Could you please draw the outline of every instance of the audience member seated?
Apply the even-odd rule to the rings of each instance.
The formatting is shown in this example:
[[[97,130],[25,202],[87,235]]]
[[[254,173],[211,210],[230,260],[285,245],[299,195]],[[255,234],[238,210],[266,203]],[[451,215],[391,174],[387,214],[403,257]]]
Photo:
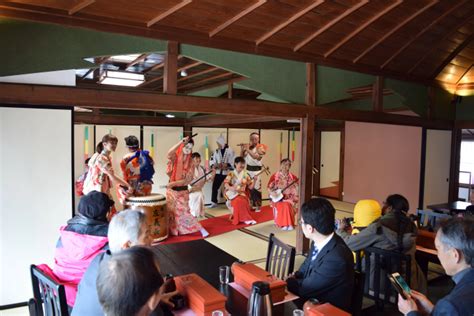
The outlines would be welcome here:
[[[404,197],[398,194],[394,194],[387,197],[382,210],[383,216],[376,220],[365,229],[354,235],[350,235],[346,230],[346,225],[342,220],[338,224],[338,230],[336,231],[344,240],[352,251],[358,251],[368,247],[374,247],[386,250],[398,251],[411,256],[411,278],[410,283],[411,287],[421,292],[426,293],[426,280],[422,271],[415,259],[416,245],[417,227],[407,215],[409,208],[408,200]],[[370,271],[373,275],[374,270]]]
[[[453,218],[441,224],[435,239],[435,244],[440,262],[447,274],[451,276],[456,285],[452,291],[434,305],[428,300],[426,296],[413,290],[410,297],[405,300],[399,295],[398,308],[403,314],[408,316],[429,315],[439,316],[442,315],[459,316],[464,315],[474,315],[474,219],[470,218]]]
[[[111,256],[133,246],[149,246],[151,243],[151,237],[149,228],[146,222],[145,215],[139,211],[133,210],[125,210],[116,214],[112,219],[109,226],[108,236],[109,240],[109,250],[95,257],[88,268],[79,284],[76,302],[72,311],[72,316],[88,315],[89,316],[104,315],[98,300],[96,282],[98,274],[99,266],[101,262],[110,260]],[[172,292],[164,298],[167,299],[176,293]]]
[[[66,283],[66,293],[68,305],[73,306],[76,296],[77,286],[90,263],[95,256],[107,248],[108,214],[114,203],[106,194],[93,191],[82,197],[78,206],[78,214],[68,221],[66,226],[60,227],[60,236],[56,246],[53,271],[57,278],[62,282]]]
[[[354,273],[353,256],[350,250],[341,238],[334,233],[335,210],[328,200],[321,198],[314,198],[303,204],[301,208],[301,218],[300,223],[305,237],[313,241],[310,253],[298,271],[296,272],[287,279],[288,289],[302,298],[295,304],[300,305],[310,298],[315,298],[322,302],[328,302],[339,308],[349,311],[351,303],[351,298],[354,285]]]
[[[99,300],[104,312],[108,316],[147,316],[151,314],[159,304],[162,294],[164,281],[160,273],[158,260],[155,254],[151,249],[139,246],[135,246],[115,254],[108,260],[100,263],[97,281],[97,291]]]

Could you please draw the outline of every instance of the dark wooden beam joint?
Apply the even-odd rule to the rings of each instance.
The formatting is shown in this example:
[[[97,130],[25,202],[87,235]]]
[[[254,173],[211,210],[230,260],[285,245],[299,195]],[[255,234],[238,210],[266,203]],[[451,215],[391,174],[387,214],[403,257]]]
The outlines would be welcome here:
[[[168,44],[166,58],[165,56],[164,72],[163,93],[168,94],[173,94],[173,95],[177,94],[177,65],[179,50],[179,44],[173,41],[169,41]]]
[[[383,96],[384,82],[384,78],[381,76],[377,76],[376,79],[375,83],[373,85],[372,101],[373,107],[373,111],[378,112],[383,112]]]

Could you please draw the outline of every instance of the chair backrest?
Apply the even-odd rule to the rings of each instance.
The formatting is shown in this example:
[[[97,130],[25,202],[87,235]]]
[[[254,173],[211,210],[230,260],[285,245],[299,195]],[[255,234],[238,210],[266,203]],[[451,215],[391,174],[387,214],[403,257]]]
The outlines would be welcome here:
[[[35,304],[35,315],[42,316],[67,316],[69,315],[64,286],[54,280],[35,265],[31,265],[30,268],[33,289],[33,293]],[[31,311],[32,302],[30,302],[30,309]]]
[[[383,307],[384,303],[391,303],[396,304],[398,296],[396,291],[392,286],[386,275],[398,272],[406,281],[410,286],[411,272],[411,256],[395,251],[391,251],[373,247],[369,247],[356,252],[356,271],[365,272],[364,295],[376,302],[377,307]],[[363,250],[364,256],[360,255]]]
[[[365,277],[365,273],[363,273],[359,271],[355,271],[354,278],[354,287],[351,302],[351,314],[354,316],[360,316],[362,311],[362,307],[364,292]]]
[[[438,225],[440,220],[448,219],[452,217],[450,214],[436,212],[431,210],[417,210],[418,223],[418,227],[421,228],[427,228],[431,230],[435,230],[437,226],[436,222],[438,221]]]
[[[265,269],[267,271],[281,279],[285,279],[287,276],[293,272],[296,253],[295,248],[286,244],[274,236],[273,232],[270,236]]]

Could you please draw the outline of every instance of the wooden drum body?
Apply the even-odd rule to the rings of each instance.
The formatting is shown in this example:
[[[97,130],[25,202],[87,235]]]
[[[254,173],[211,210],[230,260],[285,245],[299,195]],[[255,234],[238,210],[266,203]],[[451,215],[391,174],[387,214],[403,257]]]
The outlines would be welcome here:
[[[125,203],[127,207],[134,210],[138,210],[145,214],[147,224],[149,227],[153,242],[158,242],[167,238],[169,231],[169,217],[166,208],[166,199],[164,195],[158,194],[152,194],[148,196],[132,197],[127,197]]]

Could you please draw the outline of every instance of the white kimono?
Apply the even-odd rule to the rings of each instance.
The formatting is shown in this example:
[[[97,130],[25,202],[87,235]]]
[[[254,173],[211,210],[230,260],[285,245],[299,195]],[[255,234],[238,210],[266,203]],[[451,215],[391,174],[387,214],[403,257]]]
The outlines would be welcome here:
[[[209,179],[210,175],[209,175],[205,178],[204,178],[193,185],[193,192],[190,192],[189,197],[189,201],[190,213],[195,217],[200,217],[204,216],[205,207],[204,206],[204,195],[202,191],[202,188],[208,179]],[[205,175],[205,171],[204,167],[200,166],[194,169],[193,181]]]

